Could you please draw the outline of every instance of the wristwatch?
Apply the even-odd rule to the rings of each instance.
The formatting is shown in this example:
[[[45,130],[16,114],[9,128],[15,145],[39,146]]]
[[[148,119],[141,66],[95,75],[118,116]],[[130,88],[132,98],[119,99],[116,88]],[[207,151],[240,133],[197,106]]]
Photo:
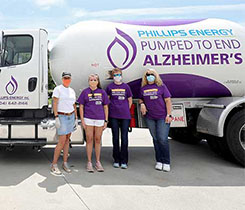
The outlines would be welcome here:
[[[167,118],[168,117],[172,118],[172,115],[170,114],[171,115],[167,114]]]
[[[57,115],[53,116],[56,118],[59,116]]]
[[[105,120],[106,123],[108,123],[108,120]]]

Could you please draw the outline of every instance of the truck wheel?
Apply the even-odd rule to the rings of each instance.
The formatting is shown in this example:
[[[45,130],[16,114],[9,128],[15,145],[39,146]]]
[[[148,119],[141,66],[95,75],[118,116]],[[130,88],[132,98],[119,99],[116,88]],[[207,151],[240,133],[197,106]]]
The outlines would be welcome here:
[[[191,129],[185,128],[170,128],[169,135],[173,140],[176,140],[183,143],[190,144],[197,144],[203,139],[201,138],[200,138],[194,134],[194,133]]]
[[[241,110],[232,116],[227,125],[227,128],[225,134],[225,138],[228,146],[235,159],[243,166],[245,167],[245,110]]]

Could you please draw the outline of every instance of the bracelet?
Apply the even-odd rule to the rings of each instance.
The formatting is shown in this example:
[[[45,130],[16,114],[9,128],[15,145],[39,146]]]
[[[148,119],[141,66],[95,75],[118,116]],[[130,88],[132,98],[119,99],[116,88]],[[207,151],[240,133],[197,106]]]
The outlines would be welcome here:
[[[108,120],[105,120],[106,123],[108,123]]]
[[[53,116],[56,118],[59,116],[57,115]]]
[[[170,114],[171,115],[167,114],[167,118],[168,117],[172,118],[172,115]]]

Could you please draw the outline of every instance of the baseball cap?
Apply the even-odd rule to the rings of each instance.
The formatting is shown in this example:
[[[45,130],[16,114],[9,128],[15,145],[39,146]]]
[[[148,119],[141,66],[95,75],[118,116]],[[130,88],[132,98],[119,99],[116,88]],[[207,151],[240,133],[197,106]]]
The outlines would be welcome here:
[[[67,72],[63,72],[62,74],[62,78],[65,77],[71,77],[71,73]]]

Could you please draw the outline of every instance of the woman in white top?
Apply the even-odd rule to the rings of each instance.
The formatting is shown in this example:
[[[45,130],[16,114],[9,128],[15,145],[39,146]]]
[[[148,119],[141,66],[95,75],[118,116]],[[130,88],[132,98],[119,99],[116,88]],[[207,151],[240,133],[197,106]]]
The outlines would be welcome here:
[[[55,125],[57,129],[57,133],[59,137],[58,143],[55,149],[53,160],[51,167],[51,172],[55,175],[60,175],[62,174],[57,165],[58,159],[60,155],[62,148],[63,150],[63,163],[62,167],[66,172],[70,173],[71,171],[67,163],[69,148],[69,141],[71,134],[74,130],[74,129],[77,124],[77,120],[76,103],[75,105],[76,98],[75,91],[70,87],[71,79],[71,73],[63,72],[62,75],[62,82],[63,84],[58,86],[54,88],[52,99],[53,97],[53,109],[56,121]]]

